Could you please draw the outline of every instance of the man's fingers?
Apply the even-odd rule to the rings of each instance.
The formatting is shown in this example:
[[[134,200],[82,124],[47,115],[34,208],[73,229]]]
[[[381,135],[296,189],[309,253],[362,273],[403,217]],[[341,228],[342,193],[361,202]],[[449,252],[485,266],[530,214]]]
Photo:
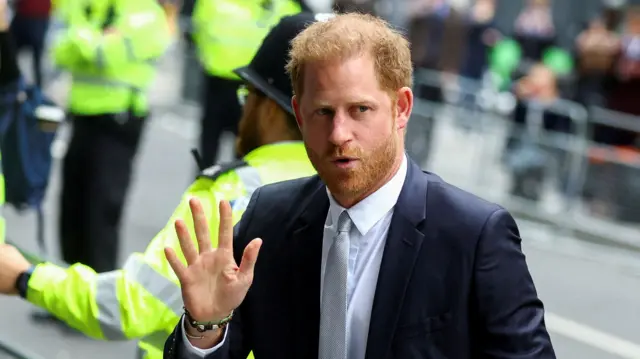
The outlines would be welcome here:
[[[176,233],[178,237],[181,249],[188,264],[192,264],[196,261],[198,257],[198,253],[192,241],[188,230],[185,224],[182,220],[179,219],[175,221],[175,227]]]
[[[164,250],[166,258],[179,280],[182,282],[186,268],[184,264],[179,260],[175,252],[172,248],[166,247]]]
[[[212,250],[210,235],[207,219],[202,206],[201,202],[196,198],[190,198],[189,204],[191,209],[195,232],[199,248],[199,253],[203,253],[208,252]]]
[[[255,264],[256,263],[259,251],[262,244],[262,239],[256,238],[250,242],[244,250],[238,273],[243,279],[248,281],[248,283],[252,281]]]
[[[232,211],[229,202],[225,200],[221,200],[219,204],[219,228],[218,247],[222,249],[233,250],[233,226]]]

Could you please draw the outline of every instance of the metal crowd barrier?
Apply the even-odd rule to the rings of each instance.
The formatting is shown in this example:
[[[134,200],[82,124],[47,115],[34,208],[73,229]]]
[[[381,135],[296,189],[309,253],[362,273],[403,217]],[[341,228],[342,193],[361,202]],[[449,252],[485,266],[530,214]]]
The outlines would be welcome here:
[[[636,146],[629,148],[608,146],[595,143],[591,143],[588,155],[589,161],[586,171],[586,188],[591,210],[602,216],[613,217],[621,221],[634,223],[640,229],[640,147]],[[640,116],[635,116],[597,107],[589,107],[590,123],[594,126],[605,126],[611,129],[621,130],[635,135],[640,140]]]
[[[534,101],[518,101],[511,93],[497,93],[490,84],[426,70],[418,70],[415,79],[415,107],[406,135],[407,152],[426,169],[439,175],[449,182],[508,208],[515,216],[545,223],[553,226],[563,234],[605,238],[637,247],[640,243],[640,152],[628,149],[622,150],[593,142],[593,125],[598,124],[640,133],[640,118],[599,108],[585,108],[579,104],[563,99],[547,104]],[[545,118],[567,121],[566,132],[549,131],[544,128]],[[518,106],[524,115],[524,125],[514,123],[514,117]],[[442,96],[433,96],[434,90],[439,90]]]

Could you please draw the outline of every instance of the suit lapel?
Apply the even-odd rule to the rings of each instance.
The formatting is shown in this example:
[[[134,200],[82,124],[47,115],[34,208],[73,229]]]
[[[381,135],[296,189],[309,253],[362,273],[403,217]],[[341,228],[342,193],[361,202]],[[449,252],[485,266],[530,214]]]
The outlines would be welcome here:
[[[386,242],[373,303],[366,353],[366,359],[385,359],[390,350],[393,337],[404,300],[404,296],[415,264],[423,242],[424,235],[417,227],[421,225],[426,216],[426,201],[428,181],[418,166],[409,159],[406,179],[394,210]]]
[[[291,312],[293,316],[294,324],[291,328],[293,341],[291,342],[295,349],[295,358],[318,358],[320,311],[320,287],[322,247],[324,226],[329,207],[329,203],[325,187],[322,182],[318,180],[317,189],[311,191],[311,195],[302,207],[303,211],[295,222],[292,228],[291,249],[292,266],[291,270],[292,280],[291,302],[294,309]]]

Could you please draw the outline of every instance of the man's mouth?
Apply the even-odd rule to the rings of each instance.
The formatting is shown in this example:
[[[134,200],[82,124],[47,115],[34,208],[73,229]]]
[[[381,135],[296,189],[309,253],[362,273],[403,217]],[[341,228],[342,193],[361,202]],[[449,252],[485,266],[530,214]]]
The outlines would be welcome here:
[[[339,157],[341,158],[336,158],[331,161],[336,165],[336,166],[345,168],[348,167],[353,164],[357,161],[357,159],[348,157]]]

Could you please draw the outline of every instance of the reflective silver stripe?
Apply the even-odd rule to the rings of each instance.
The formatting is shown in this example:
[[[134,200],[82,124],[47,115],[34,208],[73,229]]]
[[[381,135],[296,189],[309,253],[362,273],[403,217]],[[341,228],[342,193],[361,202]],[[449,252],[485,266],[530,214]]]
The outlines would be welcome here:
[[[109,340],[122,340],[127,339],[121,328],[121,319],[120,304],[117,297],[117,288],[118,272],[111,272],[102,274],[97,277],[96,290],[96,301],[98,308],[98,314],[97,318],[104,337]]]
[[[135,63],[136,59],[133,41],[129,38],[124,38],[123,41],[124,41],[125,51],[126,51],[128,60]]]
[[[100,69],[104,69],[104,68],[106,64],[106,60],[103,46],[101,44],[97,47],[96,52],[96,66]]]
[[[246,192],[245,196],[237,199],[233,202],[232,211],[244,211],[248,205],[251,197],[255,190],[263,185],[261,178],[257,169],[251,166],[240,167],[236,172],[244,186]]]
[[[137,87],[123,81],[113,80],[101,78],[102,77],[83,75],[73,75],[73,83],[81,83],[108,87],[133,89],[137,91],[143,91],[143,88]]]
[[[130,279],[134,281],[142,287],[150,294],[159,300],[174,312],[177,316],[181,316],[183,311],[183,304],[181,290],[178,284],[171,281],[147,264],[136,257],[130,257],[125,264],[123,268],[126,276]]]
[[[130,279],[134,281],[143,288],[150,294],[160,301],[173,311],[176,316],[180,317],[183,312],[183,304],[181,290],[178,284],[174,283],[159,273],[145,262],[141,261],[139,257],[129,257],[123,268],[126,276]],[[142,338],[143,342],[148,343],[161,350],[169,334],[163,331],[157,331]],[[143,354],[140,351],[139,355]]]
[[[237,175],[239,176],[248,194],[252,194],[255,190],[263,185],[260,175],[256,168],[249,166],[244,166],[236,170]]]
[[[123,42],[127,58],[131,62],[138,62],[142,64],[146,64],[154,67],[159,63],[159,59],[155,58],[144,60],[138,60],[135,55],[135,47],[133,42],[131,38],[123,38]],[[106,57],[104,48],[102,43],[96,49],[96,66],[100,69],[104,69],[106,65]]]

